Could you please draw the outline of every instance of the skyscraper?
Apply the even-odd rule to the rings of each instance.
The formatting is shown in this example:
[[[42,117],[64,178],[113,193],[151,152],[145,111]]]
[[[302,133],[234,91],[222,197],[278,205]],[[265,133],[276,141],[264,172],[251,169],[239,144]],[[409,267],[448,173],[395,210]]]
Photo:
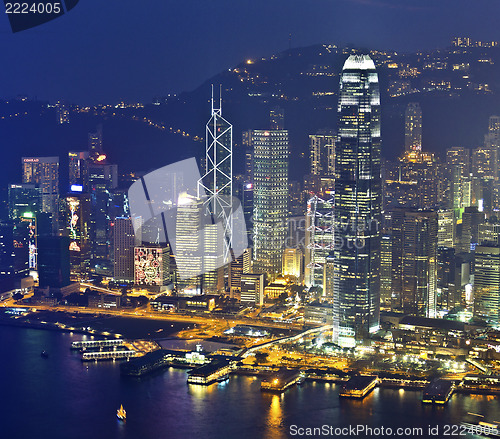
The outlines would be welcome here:
[[[90,199],[88,194],[80,193],[70,193],[65,199],[64,207],[65,211],[66,228],[70,239],[69,245],[71,270],[72,274],[78,275],[83,277],[87,275],[90,264],[90,244],[89,237],[90,215]]]
[[[307,202],[305,246],[305,282],[307,286],[314,286],[324,289],[324,269],[325,259],[334,248],[333,209],[333,204],[334,200],[330,196],[322,197],[315,195]]]
[[[88,134],[88,143],[89,151],[91,155],[97,155],[102,154],[103,150],[103,128],[102,124],[98,124],[96,132]]]
[[[380,230],[382,200],[381,193],[381,174],[380,99],[378,77],[374,63],[368,55],[351,55],[344,64],[341,76],[338,110],[338,137],[335,148],[335,177],[334,211],[335,257],[334,282],[334,340],[345,346],[351,346],[379,328],[380,296]]]
[[[489,324],[497,325],[500,321],[500,247],[491,245],[476,246],[475,257],[474,294],[474,316],[486,320]]]
[[[229,277],[228,281],[230,290],[230,297],[233,298],[236,292],[241,292],[241,279],[243,274],[249,274],[251,270],[251,264],[250,249],[246,249],[243,254],[238,257],[231,262],[229,268]]]
[[[194,232],[201,230],[202,218],[203,202],[196,197],[184,193],[179,198],[176,219],[176,246],[175,259],[177,267],[177,288],[180,290],[193,286],[198,288],[200,280],[198,275],[203,271],[203,237]]]
[[[212,101],[211,117],[206,126],[206,168],[205,173],[199,183],[198,198],[202,191],[208,195],[205,203],[205,207],[215,220],[222,222],[224,236],[213,236],[216,241],[223,242],[224,250],[222,255],[224,263],[231,262],[232,234],[232,207],[233,185],[232,126],[222,115],[222,97],[220,96],[218,109],[214,104],[213,91],[212,87]],[[219,263],[216,267],[223,265]]]
[[[402,299],[403,311],[408,314],[434,318],[436,314],[436,295],[438,220],[436,212],[416,211],[406,211],[403,225],[402,279],[403,292]]]
[[[275,130],[253,130],[252,135],[252,141],[254,148],[254,212],[253,237],[254,251],[253,255],[254,265],[253,270],[257,273],[266,273],[272,280],[281,272],[282,252],[286,239],[288,208],[288,131],[280,128]]]
[[[437,250],[437,267],[436,294],[437,310],[440,311],[450,310],[457,305],[460,305],[460,296],[456,294],[455,282],[456,278],[456,269],[455,249],[443,246],[439,246]]]
[[[302,251],[298,248],[286,248],[283,252],[283,263],[282,272],[284,276],[292,276],[298,281],[300,281],[302,277]]]
[[[39,286],[43,288],[49,287],[56,288],[64,287],[70,284],[70,238],[66,236],[49,236],[45,235],[38,238],[38,262]]]
[[[450,194],[452,199],[448,206],[451,208],[458,209],[466,207],[470,205],[470,150],[462,147],[453,147],[447,150],[446,158],[449,168],[449,177],[451,189]]]
[[[405,113],[405,151],[422,151],[422,112],[419,103],[414,102],[410,102],[407,107]]]
[[[438,218],[438,245],[440,246],[452,248],[455,244],[455,223],[454,214],[453,210],[440,210],[437,212]]]
[[[262,306],[264,301],[264,286],[265,274],[243,274],[241,277],[241,302],[245,304],[251,305]]]
[[[119,217],[114,220],[113,240],[114,244],[114,256],[113,260],[114,264],[114,280],[133,281],[134,279],[134,246],[140,244],[139,240],[135,237],[132,218]]]
[[[40,187],[42,199],[42,211],[47,212],[52,214],[54,231],[57,229],[58,208],[59,184],[59,157],[22,157],[23,171],[23,183],[33,183]]]
[[[427,317],[434,317],[436,309],[436,281],[438,230],[438,216],[436,212],[404,208],[393,208],[391,213],[392,267],[392,304],[395,309],[402,309],[405,313]]]
[[[100,163],[94,163],[87,167],[88,174],[87,181],[84,185],[90,196],[90,225],[89,234],[91,245],[91,250],[92,266],[101,265],[107,265],[111,257],[112,249],[111,240],[110,211],[111,191],[117,187],[117,165]]]
[[[38,185],[29,183],[23,184],[9,184],[8,189],[9,217],[11,219],[16,219],[21,217],[28,212],[35,214],[41,211],[41,192]]]
[[[334,176],[335,156],[335,133],[331,130],[321,130],[313,135],[309,135],[310,145],[310,161],[311,169],[310,171],[312,175],[329,176]]]
[[[69,176],[69,186],[76,185],[80,185],[84,186],[87,182],[88,178],[88,166],[89,152],[85,151],[70,151],[68,154],[68,158],[69,166],[68,164]]]
[[[170,270],[169,263],[170,259],[169,255],[170,253],[169,246],[165,247],[141,247],[143,246],[134,248],[134,280],[135,284],[151,288],[157,291],[161,291],[161,287],[168,285],[170,281]]]

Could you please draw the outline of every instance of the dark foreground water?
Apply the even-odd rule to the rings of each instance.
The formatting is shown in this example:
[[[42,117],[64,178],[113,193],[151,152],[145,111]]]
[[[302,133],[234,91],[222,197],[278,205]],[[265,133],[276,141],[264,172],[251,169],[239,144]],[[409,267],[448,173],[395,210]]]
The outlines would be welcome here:
[[[48,331],[0,326],[0,439],[111,439],[115,438],[138,439],[178,439],[277,439],[295,437],[461,437],[458,430],[444,425],[458,425],[468,412],[481,413],[490,421],[500,420],[500,405],[496,397],[455,395],[445,407],[423,406],[420,401],[421,392],[384,389],[377,389],[362,401],[338,399],[338,386],[323,383],[307,382],[302,386],[291,388],[283,396],[261,393],[259,380],[252,377],[232,376],[227,383],[214,384],[208,387],[188,385],[186,371],[172,368],[138,379],[120,377],[118,363],[81,363],[79,354],[69,350],[71,342],[83,336]],[[335,427],[362,426],[392,428],[392,436],[384,435],[379,431],[371,435],[362,434],[354,435],[353,430],[328,436],[298,435],[309,431],[298,428],[319,427],[323,425]],[[124,405],[128,416],[125,424],[117,420],[116,411],[120,404]],[[423,435],[418,431],[397,435],[396,427],[423,427]],[[43,359],[40,355],[42,349],[49,351],[49,359]],[[434,427],[433,434],[428,434],[429,427]]]

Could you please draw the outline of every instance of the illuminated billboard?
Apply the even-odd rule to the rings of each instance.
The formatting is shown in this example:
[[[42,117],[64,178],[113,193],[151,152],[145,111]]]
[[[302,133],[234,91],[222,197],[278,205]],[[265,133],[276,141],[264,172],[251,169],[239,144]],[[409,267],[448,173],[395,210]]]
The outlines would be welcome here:
[[[166,285],[166,281],[169,277],[168,268],[168,259],[169,257],[167,248],[155,247],[136,247],[134,257],[134,277],[136,285],[153,286],[159,286]]]
[[[80,211],[79,213],[80,204],[80,200],[75,197],[67,197],[67,203],[69,211],[69,231],[70,243],[69,250],[78,252],[82,250],[79,244],[79,219]]]

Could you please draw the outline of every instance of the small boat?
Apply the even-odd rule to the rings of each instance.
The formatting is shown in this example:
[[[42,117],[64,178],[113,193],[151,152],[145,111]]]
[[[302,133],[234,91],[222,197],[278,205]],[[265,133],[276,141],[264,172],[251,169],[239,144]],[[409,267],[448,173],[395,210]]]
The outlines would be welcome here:
[[[44,358],[48,358],[49,355],[48,355],[47,351],[43,350],[41,353],[41,357]]]
[[[229,373],[228,373],[224,375],[218,378],[217,377],[217,382],[224,382],[228,380],[229,380]]]
[[[307,375],[303,374],[301,374],[297,381],[297,384],[300,385],[301,385],[306,381]]]
[[[117,418],[120,420],[125,421],[126,419],[126,412],[122,405],[120,405],[120,407],[117,411]]]

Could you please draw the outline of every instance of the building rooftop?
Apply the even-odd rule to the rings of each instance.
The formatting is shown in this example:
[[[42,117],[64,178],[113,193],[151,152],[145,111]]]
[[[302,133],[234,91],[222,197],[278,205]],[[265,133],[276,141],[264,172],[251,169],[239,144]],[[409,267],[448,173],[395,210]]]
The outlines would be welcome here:
[[[400,320],[399,324],[402,325],[414,326],[432,328],[436,328],[446,330],[465,331],[465,323],[456,321],[441,319],[429,318],[413,316],[405,316]]]
[[[350,55],[343,66],[343,70],[347,70],[351,69],[356,70],[375,70],[375,65],[373,61],[369,55]]]

